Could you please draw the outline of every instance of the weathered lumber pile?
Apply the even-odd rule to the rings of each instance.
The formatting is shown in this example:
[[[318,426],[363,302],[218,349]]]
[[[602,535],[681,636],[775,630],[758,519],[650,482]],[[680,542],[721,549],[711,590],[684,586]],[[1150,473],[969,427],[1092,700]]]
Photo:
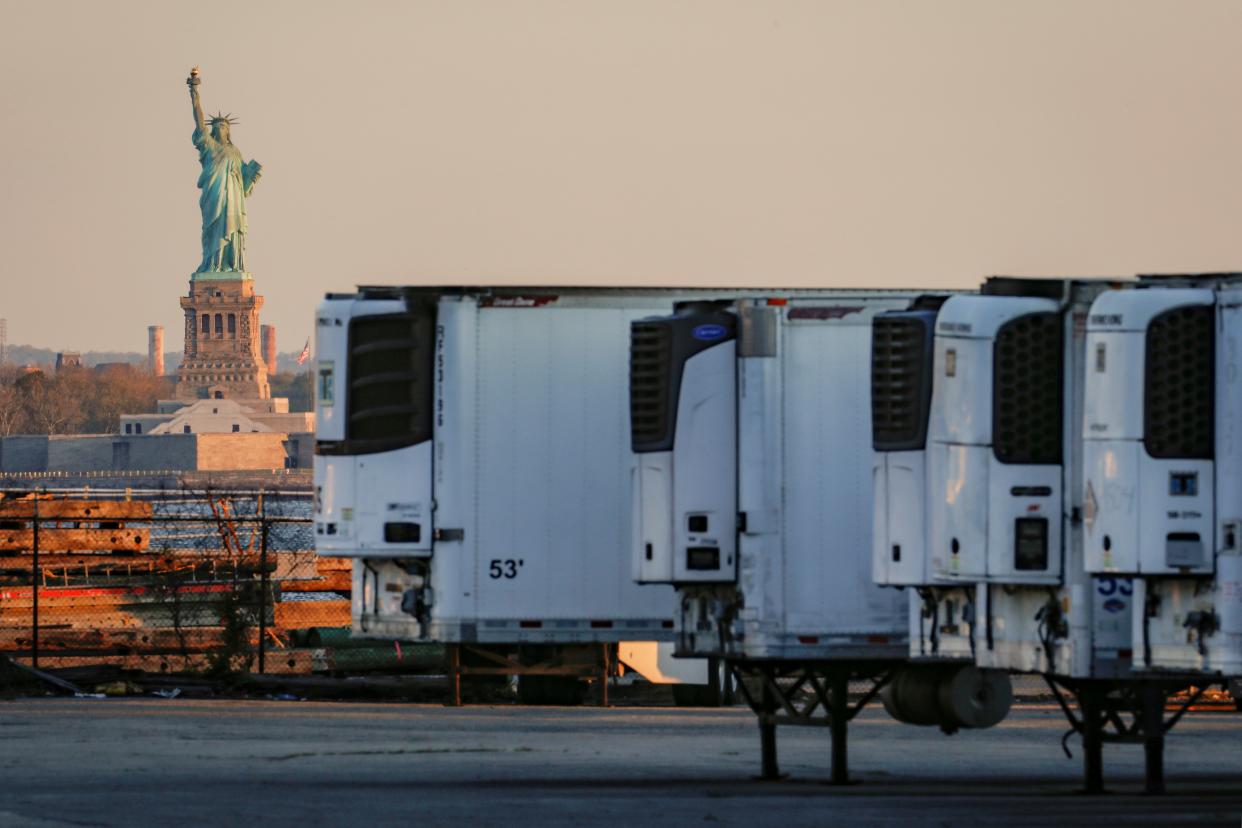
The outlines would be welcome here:
[[[174,672],[221,668],[252,669],[262,633],[268,671],[303,673],[327,669],[322,649],[290,648],[294,632],[317,627],[341,628],[349,626],[349,561],[318,557],[311,551],[260,551],[255,520],[242,527],[224,502],[182,518],[156,514],[151,501],[55,498],[44,495],[9,498],[0,495],[0,652],[28,662],[37,650],[40,666],[52,668],[105,663],[147,671]],[[174,538],[153,545],[153,537]]]
[[[45,496],[28,496],[20,499],[0,498],[0,554],[8,558],[30,554],[35,547],[37,530],[38,548],[42,551],[57,553],[80,551],[95,553],[104,552],[142,552],[150,547],[150,529],[144,526],[131,526],[136,523],[150,522],[153,516],[152,503],[139,501],[102,501],[55,499]]]

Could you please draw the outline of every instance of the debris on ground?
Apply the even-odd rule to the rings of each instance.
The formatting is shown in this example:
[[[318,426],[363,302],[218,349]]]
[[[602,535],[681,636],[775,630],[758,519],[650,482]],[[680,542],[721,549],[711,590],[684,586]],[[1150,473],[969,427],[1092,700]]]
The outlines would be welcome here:
[[[0,656],[0,665],[3,669],[3,673],[11,676],[15,674],[23,677],[25,681],[18,680],[17,684],[29,684],[32,680],[42,685],[45,692],[50,689],[69,694],[77,694],[81,692],[81,688],[71,682],[52,674],[10,659],[4,656]],[[8,684],[9,682],[0,680],[0,684]]]

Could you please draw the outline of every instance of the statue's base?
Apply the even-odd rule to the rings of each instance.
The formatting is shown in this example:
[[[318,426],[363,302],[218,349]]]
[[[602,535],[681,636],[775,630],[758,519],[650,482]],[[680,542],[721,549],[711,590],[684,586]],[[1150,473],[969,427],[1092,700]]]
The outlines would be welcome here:
[[[249,273],[240,271],[208,271],[192,274],[188,294],[179,300],[185,314],[186,350],[177,373],[176,398],[189,401],[207,398],[245,399],[249,400],[270,398],[270,389],[265,364],[261,358],[259,313],[264,299],[255,293],[253,279]]]
[[[249,272],[243,271],[227,271],[200,271],[196,272],[191,275],[191,282],[216,281],[229,281],[250,280],[254,279]]]

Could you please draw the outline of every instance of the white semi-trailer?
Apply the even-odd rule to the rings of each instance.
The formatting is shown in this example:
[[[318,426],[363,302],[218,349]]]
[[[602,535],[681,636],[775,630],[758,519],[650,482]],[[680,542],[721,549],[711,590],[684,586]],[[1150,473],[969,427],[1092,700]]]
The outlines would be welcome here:
[[[629,575],[629,411],[626,395],[629,323],[662,311],[678,299],[738,294],[694,289],[363,287],[355,293],[329,294],[317,310],[315,528],[320,553],[354,558],[352,621],[355,636],[434,640],[449,643],[454,674],[522,673],[521,689],[528,699],[571,700],[581,685],[574,675],[601,675],[616,642],[672,641],[676,601],[671,587],[640,588]],[[684,663],[681,672],[699,682],[708,675],[702,663]]]
[[[930,381],[932,385],[923,498],[914,498],[925,511],[923,552],[902,566],[892,540],[875,548],[876,578],[881,583],[916,586],[920,593],[912,655],[972,659],[981,667],[1072,676],[1113,676],[1125,673],[1121,632],[1128,625],[1128,585],[1092,585],[1083,564],[1081,537],[1081,422],[1086,313],[1092,299],[1109,286],[1105,281],[991,279],[978,294],[952,296],[938,311]],[[893,474],[884,502],[889,521],[899,523],[908,498]],[[1105,591],[1116,599],[1102,602]]]
[[[1088,569],[1100,578],[1132,580],[1136,610],[1127,633],[1134,670],[1148,676],[1193,676],[1199,688],[1242,675],[1242,386],[1239,346],[1242,336],[1242,274],[1143,278],[1140,289],[1104,293],[1093,304],[1088,322],[1085,454],[1086,500],[1084,519]]]
[[[1128,567],[1101,568],[1092,561],[1092,526],[1099,535],[1099,484],[1083,485],[1088,470],[1097,466],[1119,474],[1120,486],[1138,487],[1138,477],[1112,460],[1093,460],[1091,443],[1102,434],[1094,408],[1134,409],[1121,388],[1141,387],[1141,364],[1127,354],[1103,361],[1117,370],[1109,385],[1098,373],[1096,344],[1088,341],[1088,315],[1095,319],[1100,303],[1131,301],[1127,283],[1098,280],[991,279],[977,295],[951,296],[936,313],[934,356],[929,364],[932,389],[926,450],[921,454],[896,444],[877,465],[877,526],[889,526],[889,537],[877,536],[874,565],[877,582],[917,589],[911,605],[912,657],[933,665],[968,660],[982,670],[1043,673],[1083,741],[1087,791],[1103,790],[1102,745],[1108,738],[1145,742],[1149,791],[1162,790],[1163,735],[1181,713],[1165,723],[1162,712],[1170,694],[1187,686],[1186,676],[1170,673],[1156,679],[1132,671],[1131,627],[1141,628],[1144,611]],[[913,681],[891,690],[885,700],[900,719],[904,706],[918,707],[934,690],[934,683]],[[903,534],[901,515],[921,512],[924,518]],[[1065,699],[1076,696],[1078,712]]]
[[[644,584],[672,584],[677,588],[676,641],[679,655],[724,658],[759,718],[764,775],[777,776],[775,725],[812,723],[822,715],[833,730],[833,780],[847,781],[846,723],[862,705],[846,698],[850,680],[870,680],[873,692],[897,679],[908,654],[906,596],[871,583],[873,426],[869,393],[871,320],[878,314],[910,306],[915,292],[854,290],[743,298],[732,302],[686,302],[669,314],[633,322],[631,338],[630,397],[634,470],[634,578]],[[977,725],[979,719],[966,712],[955,726]]]

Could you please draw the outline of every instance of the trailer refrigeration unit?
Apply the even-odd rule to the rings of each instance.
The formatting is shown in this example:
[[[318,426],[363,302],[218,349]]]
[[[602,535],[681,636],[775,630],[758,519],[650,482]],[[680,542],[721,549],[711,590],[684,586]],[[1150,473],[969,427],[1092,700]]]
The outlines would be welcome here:
[[[546,288],[362,287],[357,293],[328,295],[317,311],[315,515],[317,549],[323,554],[353,558],[352,624],[355,636],[448,642],[455,688],[463,674],[521,674],[520,689],[527,700],[570,701],[582,687],[579,677],[607,675],[617,642],[672,642],[675,597],[672,588],[639,588],[629,574],[629,428],[626,380],[629,321],[661,311],[679,298],[722,296],[721,291]],[[708,674],[703,664],[680,662],[683,676],[699,682]]]
[[[1133,578],[1135,611],[1129,633],[1134,671],[1153,682],[1165,677],[1164,693],[1192,683],[1199,690],[1242,676],[1242,446],[1242,380],[1239,376],[1239,342],[1242,338],[1242,273],[1196,276],[1141,277],[1141,289],[1105,293],[1094,302],[1089,319],[1085,450],[1087,567],[1100,578]]]
[[[679,304],[672,314],[634,321],[631,334],[630,397],[633,452],[634,578],[644,584],[672,584],[677,588],[676,637],[678,655],[723,657],[759,719],[764,776],[778,776],[775,733],[777,724],[829,724],[833,740],[833,780],[847,780],[846,723],[905,660],[907,625],[904,596],[873,586],[870,572],[872,472],[868,394],[870,324],[875,313],[908,306],[914,294],[907,292],[827,291],[802,295]],[[849,680],[870,680],[873,689],[853,706],[846,697]]]

